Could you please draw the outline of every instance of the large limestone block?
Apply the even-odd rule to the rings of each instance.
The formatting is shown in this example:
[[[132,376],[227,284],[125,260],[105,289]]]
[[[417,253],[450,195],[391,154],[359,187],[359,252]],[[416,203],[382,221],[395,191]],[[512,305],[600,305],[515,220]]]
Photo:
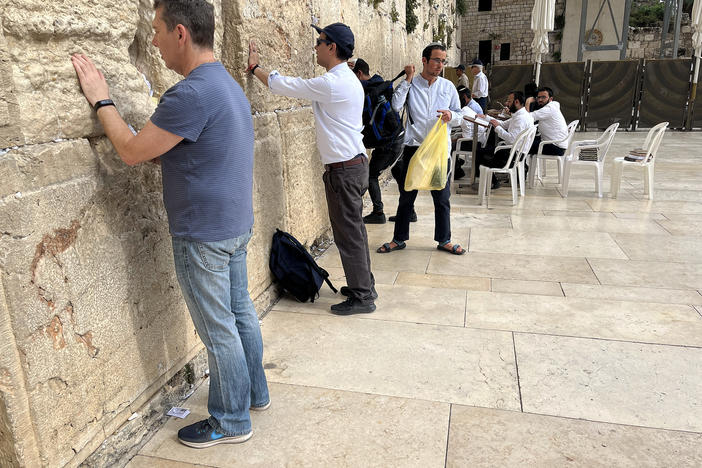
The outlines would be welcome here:
[[[7,44],[1,26],[0,29],[0,148],[5,148],[17,145],[24,144],[24,139],[22,136],[20,128],[15,118],[19,113],[19,107],[12,83],[12,69]],[[0,18],[0,27],[1,25],[1,16]]]
[[[77,79],[69,57],[73,52],[87,53],[104,73],[111,87],[111,94],[126,121],[139,129],[150,115],[147,87],[140,73],[130,64],[128,50],[136,29],[137,11],[136,0],[115,3],[107,0],[70,2],[47,2],[39,0],[10,0],[3,11],[2,22],[7,52],[11,66],[10,83],[11,105],[16,101],[19,112],[13,117],[17,121],[22,143],[37,143],[51,141],[57,138],[70,138],[101,134],[102,130],[94,114],[80,91]]]
[[[255,0],[249,0],[238,2],[225,2],[222,7],[224,22],[224,44],[222,52],[223,60],[228,69],[241,85],[249,98],[254,112],[261,112],[309,105],[309,102],[275,95],[260,82],[245,71],[247,67],[249,41],[254,39],[260,51],[261,66],[268,71],[275,69],[284,75],[306,78],[310,78],[321,72],[315,69],[314,41],[317,34],[310,26],[312,20],[308,4],[300,1],[288,2],[259,2]]]
[[[272,236],[276,228],[286,229],[285,209],[286,194],[284,190],[283,167],[283,155],[280,130],[278,119],[275,112],[254,116],[254,129],[256,134],[255,149],[253,198],[255,223],[253,236],[248,249],[247,264],[250,294],[254,299],[265,290],[271,283],[271,276],[268,266]]]
[[[327,206],[322,177],[324,169],[317,151],[313,117],[311,108],[297,111],[279,112],[278,117],[280,124],[284,166],[284,191],[286,195],[286,212],[288,220],[288,229],[302,244],[309,245],[329,226]]]
[[[59,142],[25,146],[12,150],[0,156],[0,180],[4,181],[0,187],[0,198],[13,194],[38,190],[46,186],[84,177],[97,177],[97,164],[88,140],[81,139]]]

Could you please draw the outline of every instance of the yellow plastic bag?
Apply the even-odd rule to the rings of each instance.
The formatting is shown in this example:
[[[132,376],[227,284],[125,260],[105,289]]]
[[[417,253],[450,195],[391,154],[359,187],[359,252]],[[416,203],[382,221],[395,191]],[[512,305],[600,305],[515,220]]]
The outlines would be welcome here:
[[[418,190],[440,190],[444,188],[447,182],[448,160],[448,146],[447,125],[439,118],[438,120],[410,160],[405,181],[405,191]]]

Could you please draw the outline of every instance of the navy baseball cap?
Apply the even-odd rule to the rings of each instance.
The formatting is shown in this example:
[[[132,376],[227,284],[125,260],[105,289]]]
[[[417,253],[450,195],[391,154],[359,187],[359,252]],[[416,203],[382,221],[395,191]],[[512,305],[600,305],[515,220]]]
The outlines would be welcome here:
[[[347,52],[348,56],[353,54],[355,41],[354,36],[349,26],[342,23],[334,23],[322,28],[320,28],[314,24],[310,25],[320,34],[324,32],[328,39],[337,45],[343,51]]]
[[[456,68],[461,70],[464,71],[465,71],[465,66],[463,64],[459,64]]]

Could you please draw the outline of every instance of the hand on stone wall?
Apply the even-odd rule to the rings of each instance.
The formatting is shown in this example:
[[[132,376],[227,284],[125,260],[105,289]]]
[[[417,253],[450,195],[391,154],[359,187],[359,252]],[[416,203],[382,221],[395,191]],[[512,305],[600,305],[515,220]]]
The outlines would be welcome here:
[[[72,63],[77,73],[82,91],[92,108],[97,101],[109,99],[109,91],[107,83],[102,73],[85,54],[74,54],[71,58]]]

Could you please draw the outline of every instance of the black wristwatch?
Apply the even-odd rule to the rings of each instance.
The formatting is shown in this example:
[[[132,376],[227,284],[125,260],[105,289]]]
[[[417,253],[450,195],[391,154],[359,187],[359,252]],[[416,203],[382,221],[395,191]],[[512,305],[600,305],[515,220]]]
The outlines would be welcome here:
[[[101,100],[96,102],[93,107],[96,112],[102,107],[109,106],[114,106],[116,107],[114,102],[110,99],[104,99],[106,100]]]
[[[255,70],[260,67],[259,66],[257,63],[256,65],[255,65],[250,69],[250,73],[253,75],[255,75]]]

